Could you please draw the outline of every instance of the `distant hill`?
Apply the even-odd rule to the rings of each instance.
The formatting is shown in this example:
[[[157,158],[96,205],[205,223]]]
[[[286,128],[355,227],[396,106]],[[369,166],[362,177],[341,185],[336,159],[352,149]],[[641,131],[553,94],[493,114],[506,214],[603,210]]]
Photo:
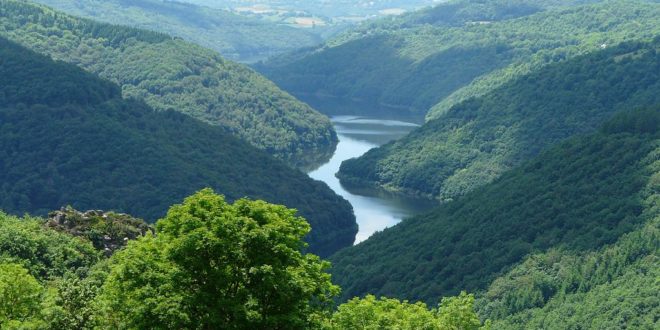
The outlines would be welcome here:
[[[546,151],[496,180],[454,201],[445,203],[430,213],[412,218],[376,234],[364,242],[339,252],[331,258],[333,278],[343,289],[343,299],[368,293],[436,303],[439,297],[465,290],[472,292],[486,289],[493,282],[489,296],[493,305],[482,310],[486,315],[502,318],[529,308],[542,306],[560,290],[576,294],[565,299],[583,299],[585,294],[595,297],[607,296],[602,290],[612,287],[614,279],[623,286],[626,280],[623,274],[634,271],[634,261],[654,254],[643,246],[658,246],[657,228],[660,162],[660,107],[656,106],[635,111],[623,110],[595,133],[570,139]],[[639,229],[654,220],[652,241],[631,239],[624,244],[639,251],[615,259],[609,264],[599,264],[599,257],[583,254],[598,250],[621,239],[622,235]],[[493,281],[519,263],[529,254],[544,253],[552,250],[562,251],[543,258],[566,257],[570,271],[555,270],[551,260],[541,261],[545,268],[537,270],[527,263],[497,282]],[[591,315],[598,314],[596,306],[608,306],[614,313],[617,306],[610,301],[590,301]],[[539,328],[541,311],[529,311],[537,319],[533,322],[523,317],[517,321],[530,322],[526,328]],[[521,271],[532,272],[529,278],[520,278],[517,287],[510,278]],[[578,303],[557,306],[554,302],[547,310],[564,310]],[[654,269],[631,279],[657,274],[657,254]],[[547,277],[549,283],[544,283],[534,273]],[[610,251],[602,255],[611,261]],[[653,259],[639,262],[652,265]],[[629,292],[620,299],[631,299]],[[643,286],[645,282],[625,284]],[[555,319],[569,315],[553,315]]]
[[[443,110],[469,97],[481,95],[506,82],[550,63],[558,62],[633,38],[651,37],[660,32],[660,4],[653,1],[611,1],[589,4],[596,1],[574,1],[568,0],[536,1],[528,0],[506,1],[457,0],[441,4],[431,9],[410,13],[394,19],[379,20],[333,38],[320,46],[277,57],[255,67],[281,87],[325,113],[349,112],[368,116],[397,115],[425,116],[430,109],[441,101]]]
[[[314,32],[235,14],[226,10],[214,9],[183,2],[159,0],[34,0],[70,14],[114,24],[126,25],[158,31],[182,38],[219,52],[228,59],[244,62],[253,62],[302,47],[313,46],[322,42],[321,37]]]
[[[164,215],[169,206],[203,187],[211,187],[231,200],[246,197],[262,199],[296,208],[314,227],[308,239],[312,252],[325,256],[353,243],[357,228],[351,205],[326,186],[226,133],[221,128],[207,124],[173,111],[155,111],[139,100],[122,99],[120,87],[64,62],[56,62],[0,37],[0,209],[15,214],[29,213],[42,215],[66,205],[81,209],[101,209],[125,212],[153,222]]]
[[[213,51],[166,35],[143,30],[100,23],[67,15],[42,6],[14,0],[0,0],[0,35],[53,58],[75,64],[84,69],[120,85],[124,97],[142,99],[155,110],[175,110],[220,127],[251,144],[295,165],[304,164],[310,158],[324,157],[332,151],[337,140],[329,119],[277,88],[274,84],[245,66],[225,60]]]
[[[544,67],[530,74],[524,75],[495,89],[483,96],[469,99],[454,106],[443,115],[428,122],[402,139],[370,151],[361,157],[344,162],[339,171],[340,178],[346,182],[355,181],[377,185],[390,189],[431,196],[443,200],[453,199],[496,179],[505,172],[538,154],[543,149],[571,136],[593,131],[619,110],[660,104],[660,36],[651,42],[632,42]]]
[[[333,26],[359,23],[372,18],[399,14],[403,12],[417,9],[435,4],[438,0],[305,0],[187,0],[178,0],[188,3],[202,4],[210,7],[228,9],[241,15],[253,16],[286,24],[297,25],[294,21],[298,18],[317,18],[321,23],[316,25],[316,29],[323,29],[328,25]]]

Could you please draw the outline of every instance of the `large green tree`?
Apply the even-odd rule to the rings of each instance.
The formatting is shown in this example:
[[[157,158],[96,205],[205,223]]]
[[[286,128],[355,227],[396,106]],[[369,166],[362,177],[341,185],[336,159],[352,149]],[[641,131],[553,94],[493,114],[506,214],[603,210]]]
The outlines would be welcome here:
[[[339,289],[330,282],[330,276],[324,271],[330,266],[315,255],[301,253],[306,244],[301,239],[311,229],[303,218],[295,216],[295,210],[261,201],[243,199],[230,204],[210,189],[205,189],[186,199],[183,204],[172,206],[166,217],[158,221],[156,236],[148,235],[130,244],[127,248],[114,256],[109,277],[104,285],[99,299],[104,311],[99,319],[103,326],[125,328],[140,328],[259,329],[306,328],[318,324],[328,315],[332,302]]]

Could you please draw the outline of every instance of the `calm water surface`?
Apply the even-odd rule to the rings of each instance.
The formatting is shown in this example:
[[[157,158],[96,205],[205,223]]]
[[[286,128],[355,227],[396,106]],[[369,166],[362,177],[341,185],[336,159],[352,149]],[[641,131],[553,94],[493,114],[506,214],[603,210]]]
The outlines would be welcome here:
[[[412,123],[394,120],[381,120],[352,116],[338,116],[332,118],[339,140],[336,151],[330,160],[316,169],[308,173],[311,178],[323,181],[332,189],[352,204],[359,227],[359,231],[356,237],[356,244],[366,239],[375,232],[396,224],[405,218],[425,211],[436,205],[433,201],[405,197],[373,189],[363,188],[357,189],[344,187],[335,176],[342,161],[360,156],[373,148],[399,138],[418,126]]]

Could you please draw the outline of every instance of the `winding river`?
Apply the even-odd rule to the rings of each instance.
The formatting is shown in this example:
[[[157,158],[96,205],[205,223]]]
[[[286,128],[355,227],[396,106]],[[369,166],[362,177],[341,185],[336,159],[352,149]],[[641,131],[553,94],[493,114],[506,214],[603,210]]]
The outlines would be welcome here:
[[[373,148],[399,138],[418,126],[417,124],[401,121],[372,119],[354,116],[338,116],[331,118],[340,141],[332,158],[326,163],[308,173],[311,178],[325,182],[332,189],[351,203],[359,226],[359,231],[356,237],[356,244],[366,239],[375,232],[396,224],[405,218],[426,211],[436,204],[431,201],[406,197],[373,189],[362,188],[358,189],[343,186],[335,176],[344,160],[360,156]]]

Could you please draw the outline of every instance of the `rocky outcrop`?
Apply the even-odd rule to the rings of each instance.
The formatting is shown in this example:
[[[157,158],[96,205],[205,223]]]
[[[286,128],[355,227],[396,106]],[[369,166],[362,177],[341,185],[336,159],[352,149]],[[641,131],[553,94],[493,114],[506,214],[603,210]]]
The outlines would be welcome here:
[[[110,256],[116,251],[124,247],[131,240],[144,235],[148,232],[154,232],[153,228],[141,219],[123,213],[107,212],[100,210],[91,210],[84,212],[78,211],[70,207],[64,207],[57,211],[50,212],[45,225],[50,228],[60,231],[65,232],[77,237],[81,237],[90,240],[95,248],[103,252],[106,256]]]

